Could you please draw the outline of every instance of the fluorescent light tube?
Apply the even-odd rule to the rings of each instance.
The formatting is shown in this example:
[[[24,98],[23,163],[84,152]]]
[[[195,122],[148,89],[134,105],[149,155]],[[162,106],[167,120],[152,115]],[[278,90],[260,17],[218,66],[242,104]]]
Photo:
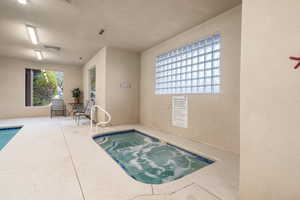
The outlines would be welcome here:
[[[37,32],[35,27],[30,25],[26,25],[27,32],[29,36],[31,41],[32,41],[33,44],[37,45],[39,43],[38,38]]]
[[[42,60],[43,58],[43,56],[42,51],[38,50],[35,50],[36,56],[38,60]]]
[[[29,2],[26,0],[18,0],[19,3],[25,5]]]

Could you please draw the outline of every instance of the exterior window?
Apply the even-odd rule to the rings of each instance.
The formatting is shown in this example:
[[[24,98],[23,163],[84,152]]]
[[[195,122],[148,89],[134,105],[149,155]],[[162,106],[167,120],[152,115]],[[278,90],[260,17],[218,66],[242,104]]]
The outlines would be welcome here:
[[[89,72],[89,90],[90,98],[94,100],[95,100],[96,96],[96,67],[94,67],[90,69]]]
[[[53,97],[54,98],[63,98],[63,82],[64,76],[63,72],[56,72],[44,70],[29,69],[25,69],[25,105],[28,106],[46,106],[50,104]]]
[[[165,53],[156,57],[156,82],[155,93],[158,94],[216,94],[220,93],[220,34],[216,34],[208,38]]]

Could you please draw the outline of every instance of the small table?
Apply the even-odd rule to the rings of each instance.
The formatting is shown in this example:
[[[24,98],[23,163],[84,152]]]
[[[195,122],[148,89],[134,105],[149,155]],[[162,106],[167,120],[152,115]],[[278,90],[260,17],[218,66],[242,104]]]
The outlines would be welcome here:
[[[69,107],[70,105],[69,115],[73,117],[74,119],[74,114],[79,111],[82,110],[83,104],[84,103],[68,103]]]

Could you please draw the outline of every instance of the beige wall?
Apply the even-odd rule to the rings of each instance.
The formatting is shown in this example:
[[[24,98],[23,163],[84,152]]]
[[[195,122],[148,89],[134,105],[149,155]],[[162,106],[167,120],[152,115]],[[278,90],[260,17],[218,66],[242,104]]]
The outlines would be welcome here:
[[[106,104],[107,111],[111,114],[112,118],[112,124],[131,124],[139,122],[139,95],[140,61],[140,55],[137,53],[116,48],[108,47],[107,50],[107,68],[106,75],[107,79],[106,84],[106,98],[107,106]]]
[[[55,65],[41,64],[23,60],[8,58],[4,57],[0,57],[0,118],[9,118],[26,117],[45,116],[49,116],[49,106],[37,107],[25,107],[25,68],[44,69],[56,71],[64,72],[64,97],[66,102],[73,102],[71,91],[72,89],[77,87],[81,88],[82,84],[81,67],[69,66]]]
[[[180,135],[198,141],[210,144],[239,154],[239,84],[240,62],[240,48],[241,26],[241,5],[233,9],[170,39],[142,53],[141,66],[140,115],[141,123],[145,125],[153,128]],[[221,94],[217,95],[188,95],[189,115],[188,129],[172,127],[171,123],[171,95],[154,95],[155,85],[155,57],[161,54],[194,41],[207,38],[206,37],[216,33],[221,33]]]
[[[140,57],[138,53],[112,47],[105,47],[98,52],[83,68],[84,92],[85,100],[89,99],[87,95],[88,91],[88,70],[92,67],[96,66],[96,103],[109,112],[112,117],[112,125],[122,124],[139,123],[139,95]],[[131,86],[127,88],[122,87],[120,86],[125,83]],[[103,119],[103,115],[98,113],[99,118]]]
[[[300,200],[300,133],[299,129],[300,125],[300,69],[295,70],[291,67],[296,63],[289,60],[288,56],[300,56],[300,35],[299,20],[300,0],[279,0],[275,1],[269,0],[244,0],[243,8],[242,56],[241,79],[241,148],[240,195],[242,200]]]

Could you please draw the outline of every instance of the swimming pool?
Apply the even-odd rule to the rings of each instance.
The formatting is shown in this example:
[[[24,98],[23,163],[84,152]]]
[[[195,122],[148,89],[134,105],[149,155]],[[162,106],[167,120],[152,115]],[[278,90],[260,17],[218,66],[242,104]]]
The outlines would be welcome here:
[[[7,143],[14,137],[21,128],[22,127],[16,127],[12,128],[0,128],[0,150],[4,148]]]
[[[194,172],[210,164],[214,163],[214,161],[187,151],[171,144],[162,142],[158,139],[137,131],[135,130],[129,130],[131,131],[126,131],[101,135],[93,138],[95,142],[105,150],[126,172],[129,175],[133,178],[141,182],[149,184],[160,184],[176,180],[184,176]]]

